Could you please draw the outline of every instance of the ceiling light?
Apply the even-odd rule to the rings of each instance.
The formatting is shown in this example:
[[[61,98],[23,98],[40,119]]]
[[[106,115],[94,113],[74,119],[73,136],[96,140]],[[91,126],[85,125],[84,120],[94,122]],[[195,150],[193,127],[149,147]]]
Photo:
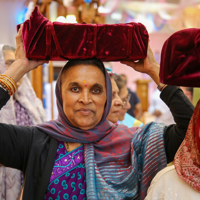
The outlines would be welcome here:
[[[76,18],[76,16],[74,15],[67,15],[66,18],[66,22],[69,23],[77,23]]]
[[[60,16],[58,17],[57,17],[56,21],[59,22],[66,23],[66,18],[64,16]]]

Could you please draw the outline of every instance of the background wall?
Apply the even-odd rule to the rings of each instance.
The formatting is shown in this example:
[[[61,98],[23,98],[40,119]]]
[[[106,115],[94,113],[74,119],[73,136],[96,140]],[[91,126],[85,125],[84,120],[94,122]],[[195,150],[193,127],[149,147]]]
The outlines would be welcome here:
[[[25,2],[21,0],[22,1],[4,1],[0,0],[0,43],[8,43],[14,45],[15,45],[15,37],[17,32],[16,29],[16,25],[21,22],[23,18],[23,14],[25,11]]]
[[[121,74],[122,73],[127,75],[128,79],[128,87],[134,91],[135,91],[136,87],[135,81],[138,79],[150,79],[149,76],[139,73],[135,71],[131,68],[118,62],[112,62],[113,72]],[[163,45],[165,41],[171,34],[157,33],[153,33],[149,35],[150,41],[150,45],[158,63],[160,63],[160,53]]]

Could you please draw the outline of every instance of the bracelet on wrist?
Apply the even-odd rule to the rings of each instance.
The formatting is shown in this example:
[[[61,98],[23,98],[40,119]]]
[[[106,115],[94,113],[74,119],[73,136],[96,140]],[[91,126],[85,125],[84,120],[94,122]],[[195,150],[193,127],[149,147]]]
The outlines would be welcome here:
[[[161,83],[159,83],[157,87],[158,90],[161,91],[168,85]]]
[[[17,85],[14,80],[10,77],[4,74],[1,74],[0,77],[0,86],[6,91],[7,91],[10,96],[15,93],[15,92],[17,89]]]

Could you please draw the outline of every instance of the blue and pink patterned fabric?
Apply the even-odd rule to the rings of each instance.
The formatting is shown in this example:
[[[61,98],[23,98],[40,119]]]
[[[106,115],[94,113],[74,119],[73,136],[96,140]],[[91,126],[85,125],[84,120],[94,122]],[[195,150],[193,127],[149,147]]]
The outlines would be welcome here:
[[[60,200],[64,199],[75,200],[82,200],[86,199],[86,190],[85,165],[84,160],[83,145],[79,147],[68,153],[65,147],[64,142],[59,142],[59,144],[57,150],[56,158],[52,173],[45,197],[46,200],[55,200],[53,199]]]
[[[57,120],[53,120],[39,125],[39,129],[60,141],[84,143],[84,157],[86,169],[86,186],[87,184],[86,195],[87,199],[91,200],[98,199],[104,200],[119,199],[144,199],[151,181],[155,174],[167,165],[163,135],[165,126],[157,123],[151,123],[141,127],[127,128],[127,126],[121,125],[115,125],[111,123],[106,119],[111,107],[112,97],[112,90],[109,76],[105,69],[106,78],[107,100],[103,116],[100,122],[93,129],[87,130],[83,130],[73,126],[71,124],[64,113],[62,105],[61,84],[60,80],[62,71],[62,69],[58,78],[56,88],[57,104],[59,115]]]

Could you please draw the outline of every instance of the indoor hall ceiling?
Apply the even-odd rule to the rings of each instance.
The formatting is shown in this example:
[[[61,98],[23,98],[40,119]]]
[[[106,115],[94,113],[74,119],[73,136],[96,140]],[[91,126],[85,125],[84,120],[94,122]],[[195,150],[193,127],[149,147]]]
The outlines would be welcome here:
[[[185,28],[189,28],[193,27],[196,28],[200,28],[200,0],[100,0],[101,5],[99,9],[99,13],[105,17],[107,23],[125,23],[133,21],[134,22],[140,22],[144,24],[148,28],[150,32],[154,31],[173,32]],[[28,5],[31,0],[0,0],[0,1],[13,2],[24,2],[24,5]],[[79,0],[63,0],[63,3],[68,1],[68,5],[73,2]],[[47,2],[48,0],[38,0]],[[87,2],[89,0],[81,0]]]
[[[158,31],[165,32],[172,32],[186,28],[200,28],[200,0],[135,0],[108,0],[102,5],[105,11],[106,11],[104,15],[107,16],[107,23],[117,23],[132,22],[130,21],[136,22],[140,22],[144,24],[150,32]]]

